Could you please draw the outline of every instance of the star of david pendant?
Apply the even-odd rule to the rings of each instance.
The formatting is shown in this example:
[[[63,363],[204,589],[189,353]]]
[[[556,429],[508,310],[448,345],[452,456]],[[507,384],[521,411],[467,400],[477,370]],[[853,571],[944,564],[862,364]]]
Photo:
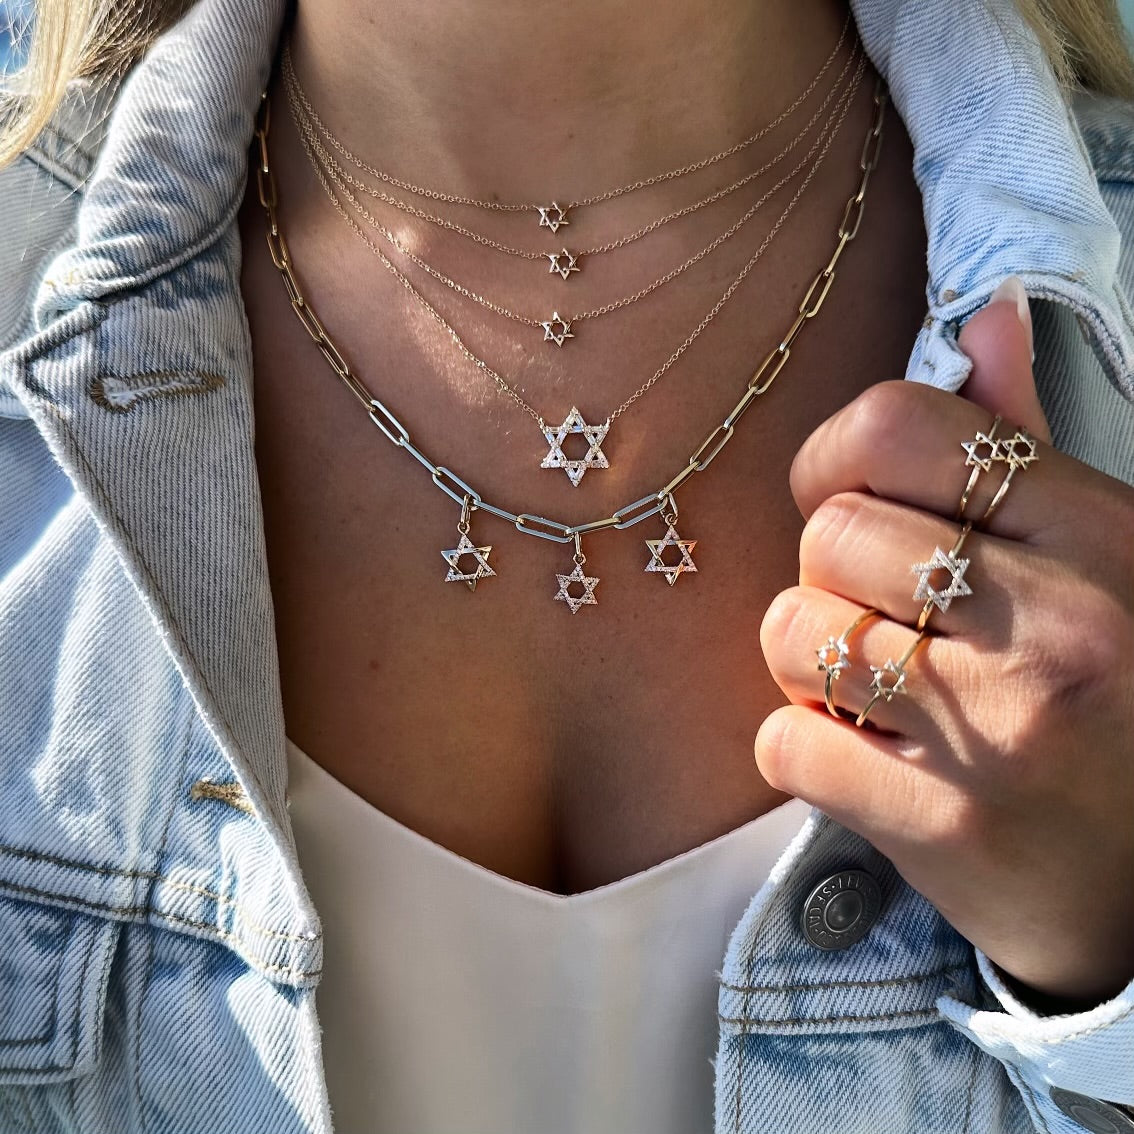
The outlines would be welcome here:
[[[984,472],[990,471],[993,463],[1001,459],[1001,440],[988,435],[995,430],[989,430],[989,434],[978,430],[974,439],[962,443],[962,448],[966,451],[965,467],[978,467]]]
[[[610,420],[600,425],[590,425],[584,421],[577,407],[573,406],[570,413],[562,424],[556,427],[549,427],[541,420],[541,428],[550,447],[549,451],[541,463],[540,468],[560,468],[565,471],[573,486],[577,487],[588,469],[605,469],[611,467],[600,447],[610,428]],[[588,444],[588,453],[580,460],[568,459],[562,448],[567,437],[573,434],[582,434]]]
[[[668,584],[672,587],[680,575],[687,572],[696,573],[697,569],[691,554],[698,540],[681,540],[675,528],[676,516],[666,516],[667,530],[663,539],[645,541],[652,557],[645,567],[645,572],[656,572],[664,575]],[[667,548],[678,548],[681,559],[675,564],[669,565],[664,562],[663,555]]]
[[[874,692],[875,698],[879,698],[888,703],[898,694],[906,695],[904,670],[896,663],[892,659],[888,659],[882,667],[870,666],[873,676],[871,687]]]
[[[913,596],[915,600],[926,600],[943,612],[947,611],[954,598],[973,594],[972,589],[964,580],[963,576],[970,563],[969,559],[958,558],[951,552],[947,553],[937,546],[930,561],[912,565],[911,571],[919,576],[919,582]],[[950,580],[947,586],[941,589],[934,588],[929,582],[930,576],[939,569],[949,572]]]
[[[554,597],[556,601],[565,601],[573,615],[584,605],[598,605],[594,592],[600,580],[596,577],[587,577],[583,569],[587,559],[581,550],[581,537],[576,533],[575,538],[576,551],[574,557],[575,567],[569,575],[557,574],[559,589]],[[570,591],[571,584],[580,584],[583,589],[581,594],[573,595]]]
[[[824,672],[835,681],[839,678],[843,670],[849,668],[849,647],[844,638],[829,637],[827,642],[816,651],[818,662],[817,669]]]
[[[458,525],[460,539],[456,548],[442,551],[442,556],[449,568],[445,578],[445,582],[465,582],[471,591],[475,591],[477,582],[481,579],[497,575],[489,565],[488,558],[492,550],[492,545],[476,547],[469,538],[471,506],[467,496],[462,507],[462,517]],[[463,556],[472,556],[474,561],[471,569],[462,571],[460,561]]]
[[[549,206],[537,206],[540,215],[539,227],[548,227],[554,234],[559,227],[570,223],[567,217],[569,207],[565,208],[553,201]]]
[[[570,274],[580,272],[581,269],[577,266],[578,257],[565,248],[558,253],[545,253],[550,262],[549,273],[558,273],[563,280],[567,280]]]
[[[549,320],[540,322],[545,333],[543,342],[552,342],[558,347],[562,347],[565,341],[574,337],[570,329],[572,325],[570,321],[564,320],[556,310]]]

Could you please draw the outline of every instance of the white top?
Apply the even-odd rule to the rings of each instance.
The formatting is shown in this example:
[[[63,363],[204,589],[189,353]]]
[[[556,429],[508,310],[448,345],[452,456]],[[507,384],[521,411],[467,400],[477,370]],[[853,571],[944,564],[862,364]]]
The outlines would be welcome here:
[[[325,931],[324,972],[316,996],[335,1134],[698,1134],[712,1128],[713,1059],[717,1042],[717,975],[730,933],[750,900],[809,813],[807,805],[796,799],[705,845],[613,884],[563,897],[502,877],[440,846],[388,817],[345,787],[289,741],[290,807],[301,867]]]

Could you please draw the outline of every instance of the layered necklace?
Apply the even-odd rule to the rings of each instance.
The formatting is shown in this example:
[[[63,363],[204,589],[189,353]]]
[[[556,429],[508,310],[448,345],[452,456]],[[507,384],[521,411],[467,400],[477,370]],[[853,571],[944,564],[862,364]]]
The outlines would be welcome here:
[[[688,176],[743,151],[789,119],[810,98],[834,64],[848,35],[849,17],[838,43],[808,87],[773,122],[731,147],[688,164],[561,205],[483,200],[419,186],[364,162],[331,133],[300,86],[286,48],[282,65],[287,101],[312,169],[339,216],[449,337],[463,356],[538,425],[550,449],[539,467],[563,470],[577,488],[588,470],[610,467],[602,446],[613,423],[668,372],[721,311],[765,253],[819,169],[854,100],[867,63],[857,44],[809,121],[773,160],[730,184],[617,239],[584,251],[540,251],[518,248],[392,195],[383,185],[443,206],[538,216],[538,228],[555,233],[580,212],[649,187]],[[845,206],[831,256],[806,289],[790,328],[746,380],[739,400],[667,483],[606,516],[573,525],[529,512],[514,512],[490,502],[470,483],[426,454],[394,413],[359,379],[307,300],[278,220],[278,185],[269,158],[270,105],[265,93],[256,124],[258,192],[266,217],[271,258],[282,277],[293,310],[333,370],[355,396],[387,440],[413,457],[459,509],[457,546],[440,552],[446,566],[445,581],[465,583],[471,589],[498,572],[490,563],[493,545],[477,543],[470,534],[477,512],[507,522],[521,533],[572,547],[573,570],[557,574],[555,597],[573,613],[597,602],[598,578],[587,572],[582,539],[606,530],[622,530],[659,516],[665,534],[645,541],[649,554],[644,571],[662,576],[671,587],[682,575],[698,571],[691,555],[697,542],[679,535],[677,493],[694,474],[705,471],[729,442],[746,410],[768,391],[787,362],[797,338],[822,307],[830,291],[841,255],[858,234],[870,177],[879,160],[887,97],[880,83],[874,94],[874,111],[859,159],[859,185]],[[551,426],[504,377],[469,349],[453,327],[368,233],[375,232],[399,257],[474,304],[521,324],[536,323],[545,330],[544,341],[562,347],[576,323],[622,310],[659,289],[735,235],[767,200],[801,174],[802,179],[781,213],[733,281],[667,359],[599,425],[589,424],[575,405],[560,424]],[[564,284],[581,270],[581,262],[625,248],[677,219],[707,207],[779,167],[810,136],[803,158],[735,222],[700,252],[636,292],[590,311],[536,321],[515,313],[450,279],[411,251],[360,201],[359,193],[501,254],[524,260],[546,259]],[[581,435],[587,449],[583,458],[569,458],[563,448],[571,435]],[[350,172],[343,162],[380,183],[378,188]]]

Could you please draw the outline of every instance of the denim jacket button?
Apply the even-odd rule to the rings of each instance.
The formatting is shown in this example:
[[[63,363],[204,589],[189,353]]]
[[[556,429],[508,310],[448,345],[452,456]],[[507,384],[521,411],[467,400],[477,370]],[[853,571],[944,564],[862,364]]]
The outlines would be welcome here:
[[[1134,1134],[1134,1119],[1109,1103],[1053,1086],[1049,1095],[1060,1110],[1092,1134]]]
[[[804,904],[800,922],[803,934],[810,944],[821,950],[834,951],[845,949],[862,939],[877,920],[882,906],[881,890],[875,878],[864,870],[846,869],[825,878],[813,887]]]

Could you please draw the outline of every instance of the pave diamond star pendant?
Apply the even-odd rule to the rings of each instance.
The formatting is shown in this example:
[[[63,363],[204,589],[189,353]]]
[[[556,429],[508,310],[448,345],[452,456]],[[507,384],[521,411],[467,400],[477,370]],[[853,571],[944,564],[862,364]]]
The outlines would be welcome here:
[[[575,567],[569,575],[557,574],[559,589],[554,597],[556,601],[565,601],[573,615],[584,605],[598,605],[594,592],[601,579],[586,576],[583,568],[587,560],[581,549],[581,537],[577,532],[574,537],[576,550],[574,556]],[[571,594],[571,588],[575,583],[582,587],[582,594]]]
[[[682,540],[676,531],[677,507],[675,500],[671,494],[668,499],[668,509],[662,517],[667,526],[665,536],[659,540],[645,540],[651,556],[644,571],[662,573],[669,585],[673,586],[679,576],[686,572],[697,573],[697,568],[692,558],[692,550],[697,545],[697,540]],[[663,557],[668,548],[677,548],[681,559],[675,564],[667,564]]]
[[[610,467],[601,447],[610,427],[609,420],[600,425],[590,425],[585,421],[577,408],[573,406],[570,413],[562,424],[556,427],[549,427],[541,419],[540,426],[550,447],[549,451],[541,463],[540,468],[560,468],[565,471],[573,486],[577,487],[588,469],[606,469]],[[562,447],[567,438],[574,434],[581,434],[587,443],[588,451],[582,459],[571,459],[566,456]]]
[[[974,592],[963,577],[971,560],[959,558],[958,554],[972,528],[971,522],[965,524],[952,548],[947,552],[936,546],[932,558],[928,561],[911,565],[911,572],[919,575],[919,581],[913,595],[914,600],[926,600],[917,624],[917,631],[923,630],[934,608],[944,612],[948,610],[954,598],[970,595]],[[935,588],[930,582],[931,576],[938,571],[946,571],[949,576],[948,584],[942,588]]]
[[[491,545],[478,547],[474,545],[469,537],[470,525],[469,518],[471,510],[470,498],[466,496],[463,503],[461,519],[457,525],[460,539],[456,548],[442,551],[442,556],[449,568],[445,578],[445,582],[465,582],[471,591],[475,591],[477,582],[483,578],[495,576],[496,572],[489,566],[488,557],[493,549]],[[461,558],[470,555],[474,561],[471,569],[462,569]]]

